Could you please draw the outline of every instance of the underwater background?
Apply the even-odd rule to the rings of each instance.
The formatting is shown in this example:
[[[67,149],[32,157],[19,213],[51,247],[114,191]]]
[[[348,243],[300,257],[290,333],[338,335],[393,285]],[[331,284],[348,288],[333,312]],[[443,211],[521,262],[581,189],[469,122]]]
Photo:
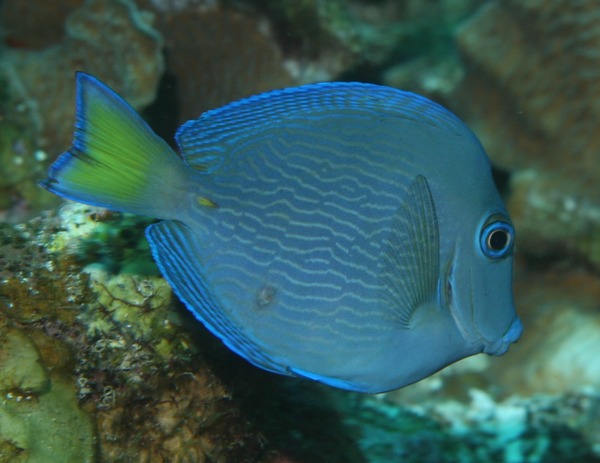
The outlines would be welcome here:
[[[1,0],[0,9],[0,462],[254,462],[277,463],[348,462],[524,462],[600,462],[600,131],[600,4],[593,1],[565,0],[67,0]],[[475,356],[459,362],[414,385],[387,394],[361,395],[260,371],[229,351],[183,308],[155,267],[142,231],[151,220],[60,200],[38,186],[51,162],[71,144],[75,104],[74,72],[82,70],[102,79],[141,112],[155,131],[171,144],[176,127],[209,109],[261,91],[312,82],[338,80],[378,83],[422,94],[452,110],[474,130],[492,159],[496,179],[517,230],[514,283],[516,308],[524,324],[524,336],[502,357]]]

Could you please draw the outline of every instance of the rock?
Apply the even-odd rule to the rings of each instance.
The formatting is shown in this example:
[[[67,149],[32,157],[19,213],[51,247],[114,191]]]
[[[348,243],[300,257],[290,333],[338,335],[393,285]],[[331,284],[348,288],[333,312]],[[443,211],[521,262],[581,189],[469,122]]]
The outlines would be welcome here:
[[[523,169],[514,173],[510,181],[511,193],[507,204],[517,231],[517,243],[518,251],[532,259],[548,261],[552,259],[578,264],[584,263],[600,271],[600,235],[597,231],[600,227],[600,204],[594,202],[590,195],[581,191],[581,185],[575,182],[569,182],[557,172],[549,172],[532,169]]]
[[[90,416],[78,407],[76,388],[71,382],[56,379],[51,382],[49,390],[43,393],[34,395],[19,395],[12,393],[5,394],[0,401],[0,452],[0,456],[13,454],[11,463],[46,463],[50,462],[73,463],[94,463],[95,459],[95,430]]]
[[[95,433],[90,416],[79,408],[75,386],[69,379],[61,378],[57,371],[51,374],[31,339],[26,337],[24,329],[0,327],[0,460],[13,462],[46,463],[52,461],[79,463],[94,462],[95,448],[94,443]]]
[[[41,360],[34,344],[18,331],[6,329],[0,331],[0,394],[5,395],[8,393],[37,394],[42,393],[49,385],[49,379],[47,371],[41,364]]]
[[[597,309],[597,304],[600,299],[600,277],[593,273],[556,265],[549,267],[546,261],[541,263],[547,268],[543,271],[533,264],[526,268],[521,262],[516,272],[515,285],[515,297],[517,308],[523,319],[524,335],[505,357],[494,359],[488,372],[496,388],[524,396],[535,394],[544,394],[566,395],[584,390],[600,390],[600,362],[597,354],[600,350],[600,314]]]
[[[140,109],[154,100],[164,66],[161,35],[150,25],[150,17],[139,10],[131,0],[87,0],[81,7],[69,13],[66,19],[62,40],[40,49],[15,46],[3,46],[0,64],[0,83],[4,90],[0,95],[0,158],[3,164],[0,185],[0,208],[10,208],[21,202],[34,209],[50,203],[50,196],[36,185],[43,172],[59,153],[70,147],[75,106],[74,72],[84,71],[95,75],[119,92],[134,106]],[[15,15],[15,22],[9,27],[18,28],[19,20],[30,25],[31,17]],[[52,11],[57,16],[49,16],[55,21],[65,15],[65,8],[55,7]],[[5,179],[10,175],[13,180],[9,184]],[[10,10],[11,2],[3,8]],[[47,37],[41,43],[53,40]],[[44,22],[37,27],[46,27]]]
[[[159,26],[165,40],[168,73],[175,77],[178,108],[176,117],[179,124],[198,117],[202,112],[251,95],[273,89],[293,85],[293,79],[285,66],[282,53],[272,34],[267,19],[224,8],[189,8],[162,16]]]
[[[527,225],[518,229],[518,240],[557,253],[565,249],[576,249],[575,259],[584,258],[597,265],[597,251],[588,256],[581,248],[582,230],[588,229],[585,246],[595,239],[591,236],[600,212],[600,164],[598,158],[600,135],[597,126],[600,115],[600,37],[596,32],[600,26],[597,4],[590,2],[574,2],[567,0],[525,0],[489,1],[457,32],[457,42],[466,66],[464,82],[454,95],[452,105],[478,134],[496,166],[510,174],[528,170],[527,180],[516,176],[512,186],[519,191],[511,201],[514,221]],[[550,215],[548,223],[534,222],[558,204],[558,211]],[[559,213],[568,216],[571,223],[564,227],[556,219]],[[534,189],[538,191],[535,202],[531,201]],[[529,195],[523,195],[523,188],[529,188]],[[530,202],[515,204],[519,198]],[[541,195],[543,188],[548,195],[546,199]],[[563,203],[573,210],[564,210]],[[523,245],[520,250],[529,251]]]

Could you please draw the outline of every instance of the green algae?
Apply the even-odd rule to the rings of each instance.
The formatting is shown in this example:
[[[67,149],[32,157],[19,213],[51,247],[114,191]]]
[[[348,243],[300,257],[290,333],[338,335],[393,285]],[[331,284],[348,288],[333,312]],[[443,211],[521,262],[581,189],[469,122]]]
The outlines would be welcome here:
[[[77,254],[78,259],[83,263],[92,262],[102,267],[108,272],[114,274],[134,274],[144,276],[158,276],[159,272],[151,256],[148,242],[145,238],[144,231],[151,221],[147,219],[133,216],[123,213],[114,223],[100,223],[80,244]]]
[[[52,381],[49,390],[43,394],[25,397],[6,394],[0,401],[0,452],[5,448],[9,453],[18,448],[18,454],[13,455],[12,463],[46,463],[50,462],[73,463],[85,463],[94,461],[94,429],[91,417],[80,409],[77,402],[77,395],[74,385],[59,379]],[[1,452],[0,461],[4,461],[3,456]]]
[[[44,391],[49,385],[49,377],[47,372],[40,362],[39,354],[31,341],[17,330],[0,330],[0,370],[2,373],[0,376],[0,392],[16,391],[14,390],[22,391],[27,394],[40,393]]]
[[[90,416],[79,408],[76,389],[73,383],[56,375],[50,376],[34,343],[17,329],[6,329],[1,331],[2,341],[0,348],[0,448],[0,461],[22,462],[32,463],[63,462],[84,463],[94,461],[94,428]]]

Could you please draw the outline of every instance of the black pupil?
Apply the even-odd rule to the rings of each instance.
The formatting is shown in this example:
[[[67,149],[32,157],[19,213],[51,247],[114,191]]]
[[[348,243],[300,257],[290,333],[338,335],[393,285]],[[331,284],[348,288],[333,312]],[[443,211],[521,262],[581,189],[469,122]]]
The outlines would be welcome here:
[[[508,233],[504,230],[494,230],[490,235],[488,239],[488,244],[491,249],[496,251],[500,251],[504,249],[508,243],[509,239]]]

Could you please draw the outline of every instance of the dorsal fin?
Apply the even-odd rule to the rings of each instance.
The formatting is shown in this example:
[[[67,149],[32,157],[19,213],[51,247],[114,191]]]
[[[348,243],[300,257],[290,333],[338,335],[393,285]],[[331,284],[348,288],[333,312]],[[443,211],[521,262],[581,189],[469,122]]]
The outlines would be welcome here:
[[[275,126],[283,128],[296,124],[313,122],[325,117],[389,117],[405,119],[434,126],[454,132],[466,131],[465,127],[459,119],[441,106],[421,96],[393,88],[369,84],[336,82],[313,84],[273,91],[250,97],[204,113],[200,118],[187,122],[179,128],[176,138],[184,158],[193,169],[209,173],[219,168],[228,156],[234,156],[236,149],[243,149],[244,144],[250,140],[256,142],[263,132]]]
[[[392,228],[384,253],[381,277],[385,285],[385,298],[390,306],[394,320],[404,327],[409,328],[411,318],[415,310],[430,298],[437,290],[439,270],[439,237],[438,224],[433,199],[425,177],[419,175],[412,182],[407,192],[405,200],[398,210],[392,224]]]

